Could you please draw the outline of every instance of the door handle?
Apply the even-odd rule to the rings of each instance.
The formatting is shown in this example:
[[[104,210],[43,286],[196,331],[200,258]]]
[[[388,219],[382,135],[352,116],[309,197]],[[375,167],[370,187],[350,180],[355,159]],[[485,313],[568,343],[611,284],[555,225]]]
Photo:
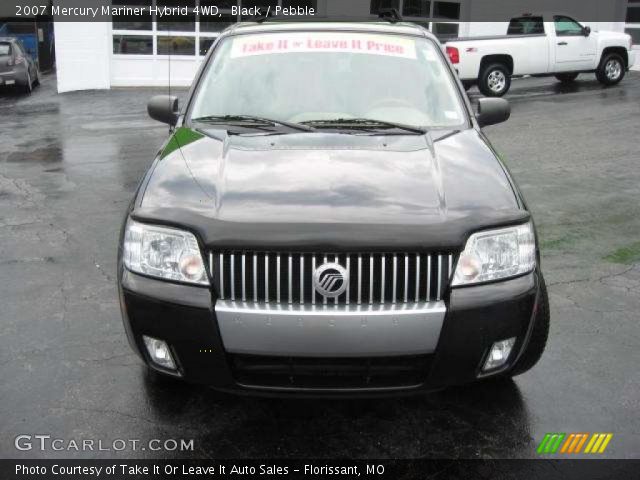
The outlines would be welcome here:
[[[569,44],[566,42],[560,42],[558,43],[557,44],[557,45],[562,46],[566,46]]]

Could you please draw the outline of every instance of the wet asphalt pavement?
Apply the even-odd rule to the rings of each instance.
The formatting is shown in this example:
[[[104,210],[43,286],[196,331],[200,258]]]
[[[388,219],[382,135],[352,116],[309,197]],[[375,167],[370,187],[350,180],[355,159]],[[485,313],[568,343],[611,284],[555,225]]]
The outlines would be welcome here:
[[[0,458],[70,457],[111,458],[227,457],[484,458],[536,457],[535,448],[546,432],[613,432],[605,458],[640,458],[640,176],[640,73],[632,71],[619,87],[604,89],[589,75],[582,75],[575,87],[561,87],[552,79],[517,80],[509,97],[513,111],[511,121],[485,130],[520,184],[542,236],[543,267],[550,293],[552,324],[547,351],[536,368],[513,381],[479,384],[416,397],[369,400],[284,400],[238,397],[217,393],[203,387],[160,382],[145,370],[126,342],[116,297],[116,244],[123,213],[140,179],[168,131],[146,117],[146,101],[157,89],[133,89],[55,94],[54,77],[48,76],[30,98],[0,91]],[[100,439],[110,445],[114,439],[194,439],[195,452],[98,452],[16,451],[13,438],[20,434],[46,434],[67,440]]]

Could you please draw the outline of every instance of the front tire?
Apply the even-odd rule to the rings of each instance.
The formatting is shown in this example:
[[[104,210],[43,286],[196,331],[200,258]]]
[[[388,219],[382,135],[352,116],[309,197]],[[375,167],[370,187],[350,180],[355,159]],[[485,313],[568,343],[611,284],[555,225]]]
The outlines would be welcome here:
[[[499,63],[494,63],[483,68],[479,78],[478,87],[482,94],[489,97],[501,97],[509,91],[511,83],[511,77],[508,69],[506,65]]]
[[[541,287],[540,297],[532,332],[528,343],[524,351],[512,369],[506,374],[509,376],[516,376],[526,372],[535,366],[540,359],[545,349],[548,337],[550,322],[550,312],[549,307],[548,294],[545,282],[541,277]]]
[[[599,82],[607,86],[617,85],[624,77],[626,72],[624,60],[618,53],[609,53],[603,57],[597,70],[596,71],[596,77]]]
[[[562,74],[557,74],[556,73],[555,78],[562,83],[565,84],[573,83],[577,78],[579,74],[577,73],[560,73]]]

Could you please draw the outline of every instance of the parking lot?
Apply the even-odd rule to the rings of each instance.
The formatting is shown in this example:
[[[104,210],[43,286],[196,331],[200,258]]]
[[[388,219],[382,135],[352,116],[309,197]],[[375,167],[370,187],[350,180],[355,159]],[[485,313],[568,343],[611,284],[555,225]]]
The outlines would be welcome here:
[[[55,78],[48,76],[30,98],[7,92],[0,92],[0,395],[0,456],[7,458],[32,457],[151,458],[174,457],[243,458],[247,457],[434,458],[536,458],[536,447],[546,432],[613,432],[613,438],[604,456],[611,458],[640,457],[640,328],[640,72],[631,72],[619,86],[605,90],[591,75],[583,75],[575,86],[562,86],[553,79],[516,80],[507,98],[513,103],[511,120],[485,130],[523,190],[539,229],[545,274],[550,293],[552,324],[547,351],[536,368],[513,381],[493,382],[450,389],[424,396],[370,400],[287,400],[237,397],[214,392],[204,387],[158,382],[131,352],[122,327],[116,291],[116,247],[123,214],[140,179],[167,134],[167,128],[146,117],[146,102],[158,89],[133,89],[55,94]],[[20,434],[45,434],[64,439],[101,439],[109,444],[115,439],[194,439],[194,452],[16,451],[13,438]]]

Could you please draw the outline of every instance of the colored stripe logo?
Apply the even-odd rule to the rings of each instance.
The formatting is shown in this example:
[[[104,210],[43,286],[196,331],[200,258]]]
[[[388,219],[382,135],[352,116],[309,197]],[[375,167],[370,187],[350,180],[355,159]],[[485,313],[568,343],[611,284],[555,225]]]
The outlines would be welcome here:
[[[604,453],[613,436],[613,433],[572,433],[568,434],[564,433],[547,433],[537,448],[537,454],[577,454],[581,453],[588,454],[600,454]]]

